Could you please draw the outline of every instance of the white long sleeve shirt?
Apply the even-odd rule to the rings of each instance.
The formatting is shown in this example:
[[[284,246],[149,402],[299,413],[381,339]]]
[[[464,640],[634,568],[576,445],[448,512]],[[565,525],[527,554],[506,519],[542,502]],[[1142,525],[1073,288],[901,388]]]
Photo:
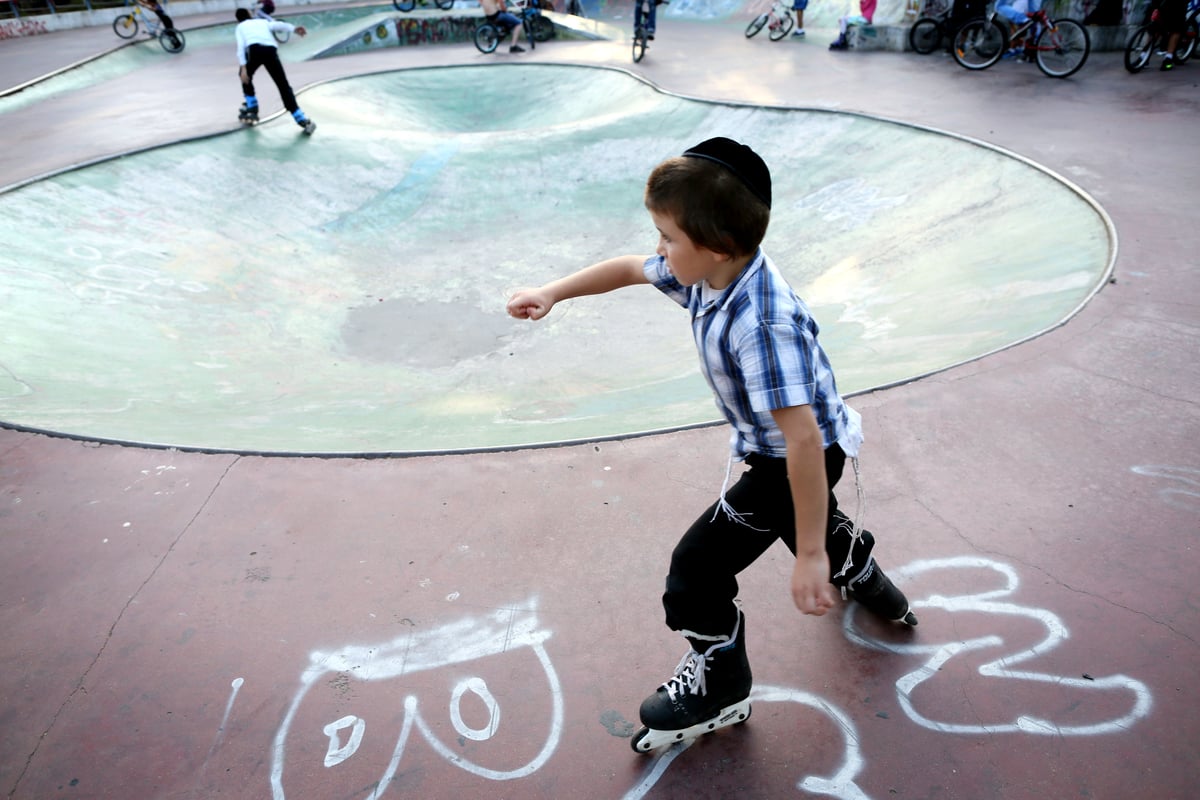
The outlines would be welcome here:
[[[278,44],[273,35],[273,31],[291,33],[296,29],[292,24],[278,20],[268,21],[263,19],[253,18],[240,23],[235,27],[235,32],[238,54],[239,64],[244,67],[247,62],[247,51],[250,45],[259,44],[275,48]]]

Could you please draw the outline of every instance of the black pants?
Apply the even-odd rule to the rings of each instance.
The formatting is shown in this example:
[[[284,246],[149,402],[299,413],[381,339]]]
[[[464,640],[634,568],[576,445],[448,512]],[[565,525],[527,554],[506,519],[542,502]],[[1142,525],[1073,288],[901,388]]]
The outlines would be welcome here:
[[[243,92],[246,97],[256,96],[253,84],[253,76],[258,67],[264,67],[274,82],[279,92],[281,100],[287,110],[294,113],[298,107],[293,91],[289,84],[276,48],[268,45],[255,44],[247,48],[247,57],[246,68],[248,80],[242,83]]]
[[[778,538],[795,554],[795,518],[785,459],[751,454],[745,461],[750,467],[726,493],[726,501],[748,524],[736,522],[714,504],[686,531],[673,552],[663,600],[667,625],[674,630],[684,630],[707,635],[728,634],[736,616],[733,601],[739,591],[736,576],[761,556]],[[852,542],[852,521],[839,511],[833,489],[843,473],[846,456],[836,443],[826,450],[825,456],[829,495],[826,549],[830,559],[831,577],[841,570]],[[835,585],[844,585],[866,566],[875,542],[872,535],[864,530],[853,551],[853,566],[847,575],[834,579]]]

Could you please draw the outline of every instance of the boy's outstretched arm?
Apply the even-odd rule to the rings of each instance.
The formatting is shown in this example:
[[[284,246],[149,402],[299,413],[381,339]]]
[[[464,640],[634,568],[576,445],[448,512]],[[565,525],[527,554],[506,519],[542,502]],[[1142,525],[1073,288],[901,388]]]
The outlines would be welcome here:
[[[828,510],[828,482],[825,470],[823,439],[811,407],[805,405],[773,410],[772,414],[786,441],[787,472],[795,513],[796,560],[791,581],[791,589],[795,605],[802,613],[820,616],[834,606],[834,589],[829,581],[830,567],[825,545]]]
[[[599,262],[538,288],[519,289],[508,299],[507,310],[512,317],[534,320],[542,319],[560,301],[580,296],[606,293],[622,287],[648,283],[642,267],[648,256],[626,255]]]

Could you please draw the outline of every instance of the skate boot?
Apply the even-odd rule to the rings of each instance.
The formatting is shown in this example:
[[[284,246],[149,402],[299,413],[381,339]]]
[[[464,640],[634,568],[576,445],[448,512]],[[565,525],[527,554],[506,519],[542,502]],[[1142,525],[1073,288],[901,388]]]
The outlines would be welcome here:
[[[243,103],[239,111],[239,121],[244,125],[251,126],[257,124],[259,120],[258,113],[258,106],[251,107]]]
[[[690,739],[748,719],[751,712],[749,697],[752,684],[752,675],[746,653],[744,633],[744,616],[739,609],[737,622],[732,636],[726,636],[716,643],[698,642],[688,636],[691,647],[676,669],[675,675],[642,703],[640,710],[641,723],[646,726],[634,736],[630,745],[635,752],[644,753],[672,743]]]
[[[863,573],[846,587],[849,596],[862,605],[869,611],[886,620],[913,626],[918,625],[918,620],[910,610],[907,598],[893,583],[872,558]]]
[[[301,126],[302,132],[304,135],[311,136],[317,127],[315,122],[308,118]]]

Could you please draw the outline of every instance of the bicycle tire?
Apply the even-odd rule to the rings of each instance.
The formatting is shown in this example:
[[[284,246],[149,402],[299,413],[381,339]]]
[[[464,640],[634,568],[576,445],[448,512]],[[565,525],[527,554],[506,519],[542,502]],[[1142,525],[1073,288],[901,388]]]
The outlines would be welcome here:
[[[745,31],[746,38],[752,38],[765,26],[769,18],[769,14],[763,13],[750,22]]]
[[[632,46],[632,57],[634,63],[639,63],[644,57],[648,42],[647,38],[647,34],[644,28],[640,27],[635,29]]]
[[[490,23],[485,23],[477,27],[473,35],[473,41],[476,47],[481,53],[488,54],[495,51],[502,36],[500,31],[496,27]]]
[[[1037,38],[1036,43],[1037,52],[1036,61],[1042,72],[1049,77],[1066,78],[1076,73],[1086,62],[1090,52],[1090,37],[1085,27],[1076,21],[1068,19],[1051,20],[1049,27],[1044,28]]]
[[[793,27],[795,23],[791,13],[780,18],[778,26],[768,31],[769,38],[773,41],[778,41],[786,37]]]
[[[158,39],[159,43],[166,52],[174,54],[182,51],[186,45],[186,41],[183,33],[177,29],[169,28],[164,30],[159,34]]]
[[[910,47],[914,52],[926,56],[936,50],[942,39],[942,28],[939,21],[931,17],[924,17],[917,20],[910,29],[908,39]]]
[[[995,20],[980,17],[967,22],[955,34],[952,52],[955,61],[961,66],[970,70],[982,70],[994,65],[1006,50],[1008,34]]]
[[[131,14],[121,14],[114,19],[112,25],[115,34],[122,39],[132,39],[138,32],[138,20]]]
[[[1193,14],[1188,20],[1181,42],[1177,47],[1174,56],[1177,63],[1183,64],[1190,59],[1194,53],[1197,45],[1197,41],[1200,36],[1200,26],[1197,21],[1197,15]]]
[[[1124,54],[1124,64],[1127,71],[1133,74],[1138,73],[1147,66],[1154,52],[1155,36],[1150,26],[1143,26],[1135,31],[1128,42]]]
[[[272,33],[273,37],[278,44],[286,44],[290,39],[290,32],[286,30],[274,30],[273,28]]]
[[[415,8],[416,0],[392,0],[393,5],[398,11],[409,12]]]
[[[449,10],[453,8],[455,0],[435,0],[436,7],[442,10]]]
[[[554,24],[548,17],[538,14],[532,18],[531,24],[533,31],[533,38],[540,42],[545,42],[554,37]]]

